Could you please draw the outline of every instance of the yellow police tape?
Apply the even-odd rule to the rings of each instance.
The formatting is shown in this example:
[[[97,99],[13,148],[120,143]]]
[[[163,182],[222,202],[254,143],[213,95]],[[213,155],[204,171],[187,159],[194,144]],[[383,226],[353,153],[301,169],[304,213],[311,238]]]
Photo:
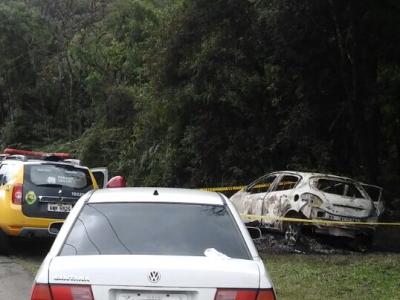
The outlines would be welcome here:
[[[232,186],[230,187],[218,187],[204,188],[200,188],[200,190],[216,192],[233,191],[240,190],[247,186]],[[252,188],[250,189],[259,189],[266,188],[266,189],[262,191],[258,191],[256,192],[261,192],[265,191],[266,192],[271,185],[271,183],[260,183],[250,187]],[[277,185],[279,186],[283,186],[287,189],[293,188],[296,183],[297,182],[284,181],[286,182],[281,182]]]
[[[240,190],[246,186],[232,186],[230,187],[220,187],[204,188],[200,188],[200,190],[207,191],[216,192],[233,191]]]
[[[288,222],[309,224],[330,225],[340,225],[344,226],[348,225],[355,226],[400,226],[400,222],[374,222],[352,221],[325,220],[321,219],[311,219],[313,220],[307,219],[292,218],[280,217],[264,216],[256,215],[241,215],[242,218],[246,218],[248,220],[256,220],[277,221]],[[240,190],[246,186],[232,186],[230,187],[222,187],[202,188],[199,190],[215,192],[233,191]],[[252,188],[260,188],[269,187],[270,184],[265,183],[263,184],[257,184]]]
[[[242,218],[253,221],[257,220],[276,221],[288,222],[299,223],[311,224],[330,225],[340,225],[344,226],[348,225],[365,226],[400,226],[400,222],[374,222],[352,221],[338,221],[334,220],[312,219],[313,220],[307,219],[294,218],[278,217],[267,216],[253,215],[241,215]]]

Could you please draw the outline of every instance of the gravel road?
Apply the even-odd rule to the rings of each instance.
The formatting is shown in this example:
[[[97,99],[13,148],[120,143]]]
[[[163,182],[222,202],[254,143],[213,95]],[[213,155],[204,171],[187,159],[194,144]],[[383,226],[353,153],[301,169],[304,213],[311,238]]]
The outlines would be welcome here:
[[[0,256],[0,299],[15,300],[21,300],[30,299],[31,288],[34,277],[31,272],[29,272],[25,269],[13,259],[8,257]]]

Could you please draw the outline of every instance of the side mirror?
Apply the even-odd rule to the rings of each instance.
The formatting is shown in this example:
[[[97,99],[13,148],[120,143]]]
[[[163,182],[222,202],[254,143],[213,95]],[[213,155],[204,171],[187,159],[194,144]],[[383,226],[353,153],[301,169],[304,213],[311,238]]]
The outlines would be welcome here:
[[[112,178],[111,178],[106,185],[106,188],[113,188],[126,187],[126,181],[124,177],[120,176],[116,176]]]
[[[63,222],[54,222],[50,224],[48,228],[48,231],[50,235],[57,235],[61,229],[61,228],[63,224]]]
[[[257,227],[252,227],[248,226],[246,227],[252,239],[255,240],[260,239],[262,235],[261,230]]]

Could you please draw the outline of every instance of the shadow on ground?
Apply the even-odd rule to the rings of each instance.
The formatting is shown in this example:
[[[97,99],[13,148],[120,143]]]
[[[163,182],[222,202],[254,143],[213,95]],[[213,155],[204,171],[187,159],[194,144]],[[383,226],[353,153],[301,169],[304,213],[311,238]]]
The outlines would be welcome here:
[[[51,247],[54,240],[52,239],[13,239],[11,242],[11,250],[12,256],[18,256],[22,257],[27,256],[41,257],[44,258]]]

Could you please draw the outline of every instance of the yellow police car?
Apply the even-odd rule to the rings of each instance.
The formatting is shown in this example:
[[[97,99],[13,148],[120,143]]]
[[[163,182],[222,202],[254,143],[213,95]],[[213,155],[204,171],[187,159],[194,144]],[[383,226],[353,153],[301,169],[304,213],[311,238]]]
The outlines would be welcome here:
[[[8,148],[4,152],[0,165],[0,252],[7,254],[9,250],[9,237],[15,236],[22,237],[49,237],[48,228],[50,223],[65,219],[69,212],[80,197],[88,191],[99,187],[93,174],[87,167],[78,165],[78,161],[69,159],[69,153],[53,153],[53,154],[12,149]]]

